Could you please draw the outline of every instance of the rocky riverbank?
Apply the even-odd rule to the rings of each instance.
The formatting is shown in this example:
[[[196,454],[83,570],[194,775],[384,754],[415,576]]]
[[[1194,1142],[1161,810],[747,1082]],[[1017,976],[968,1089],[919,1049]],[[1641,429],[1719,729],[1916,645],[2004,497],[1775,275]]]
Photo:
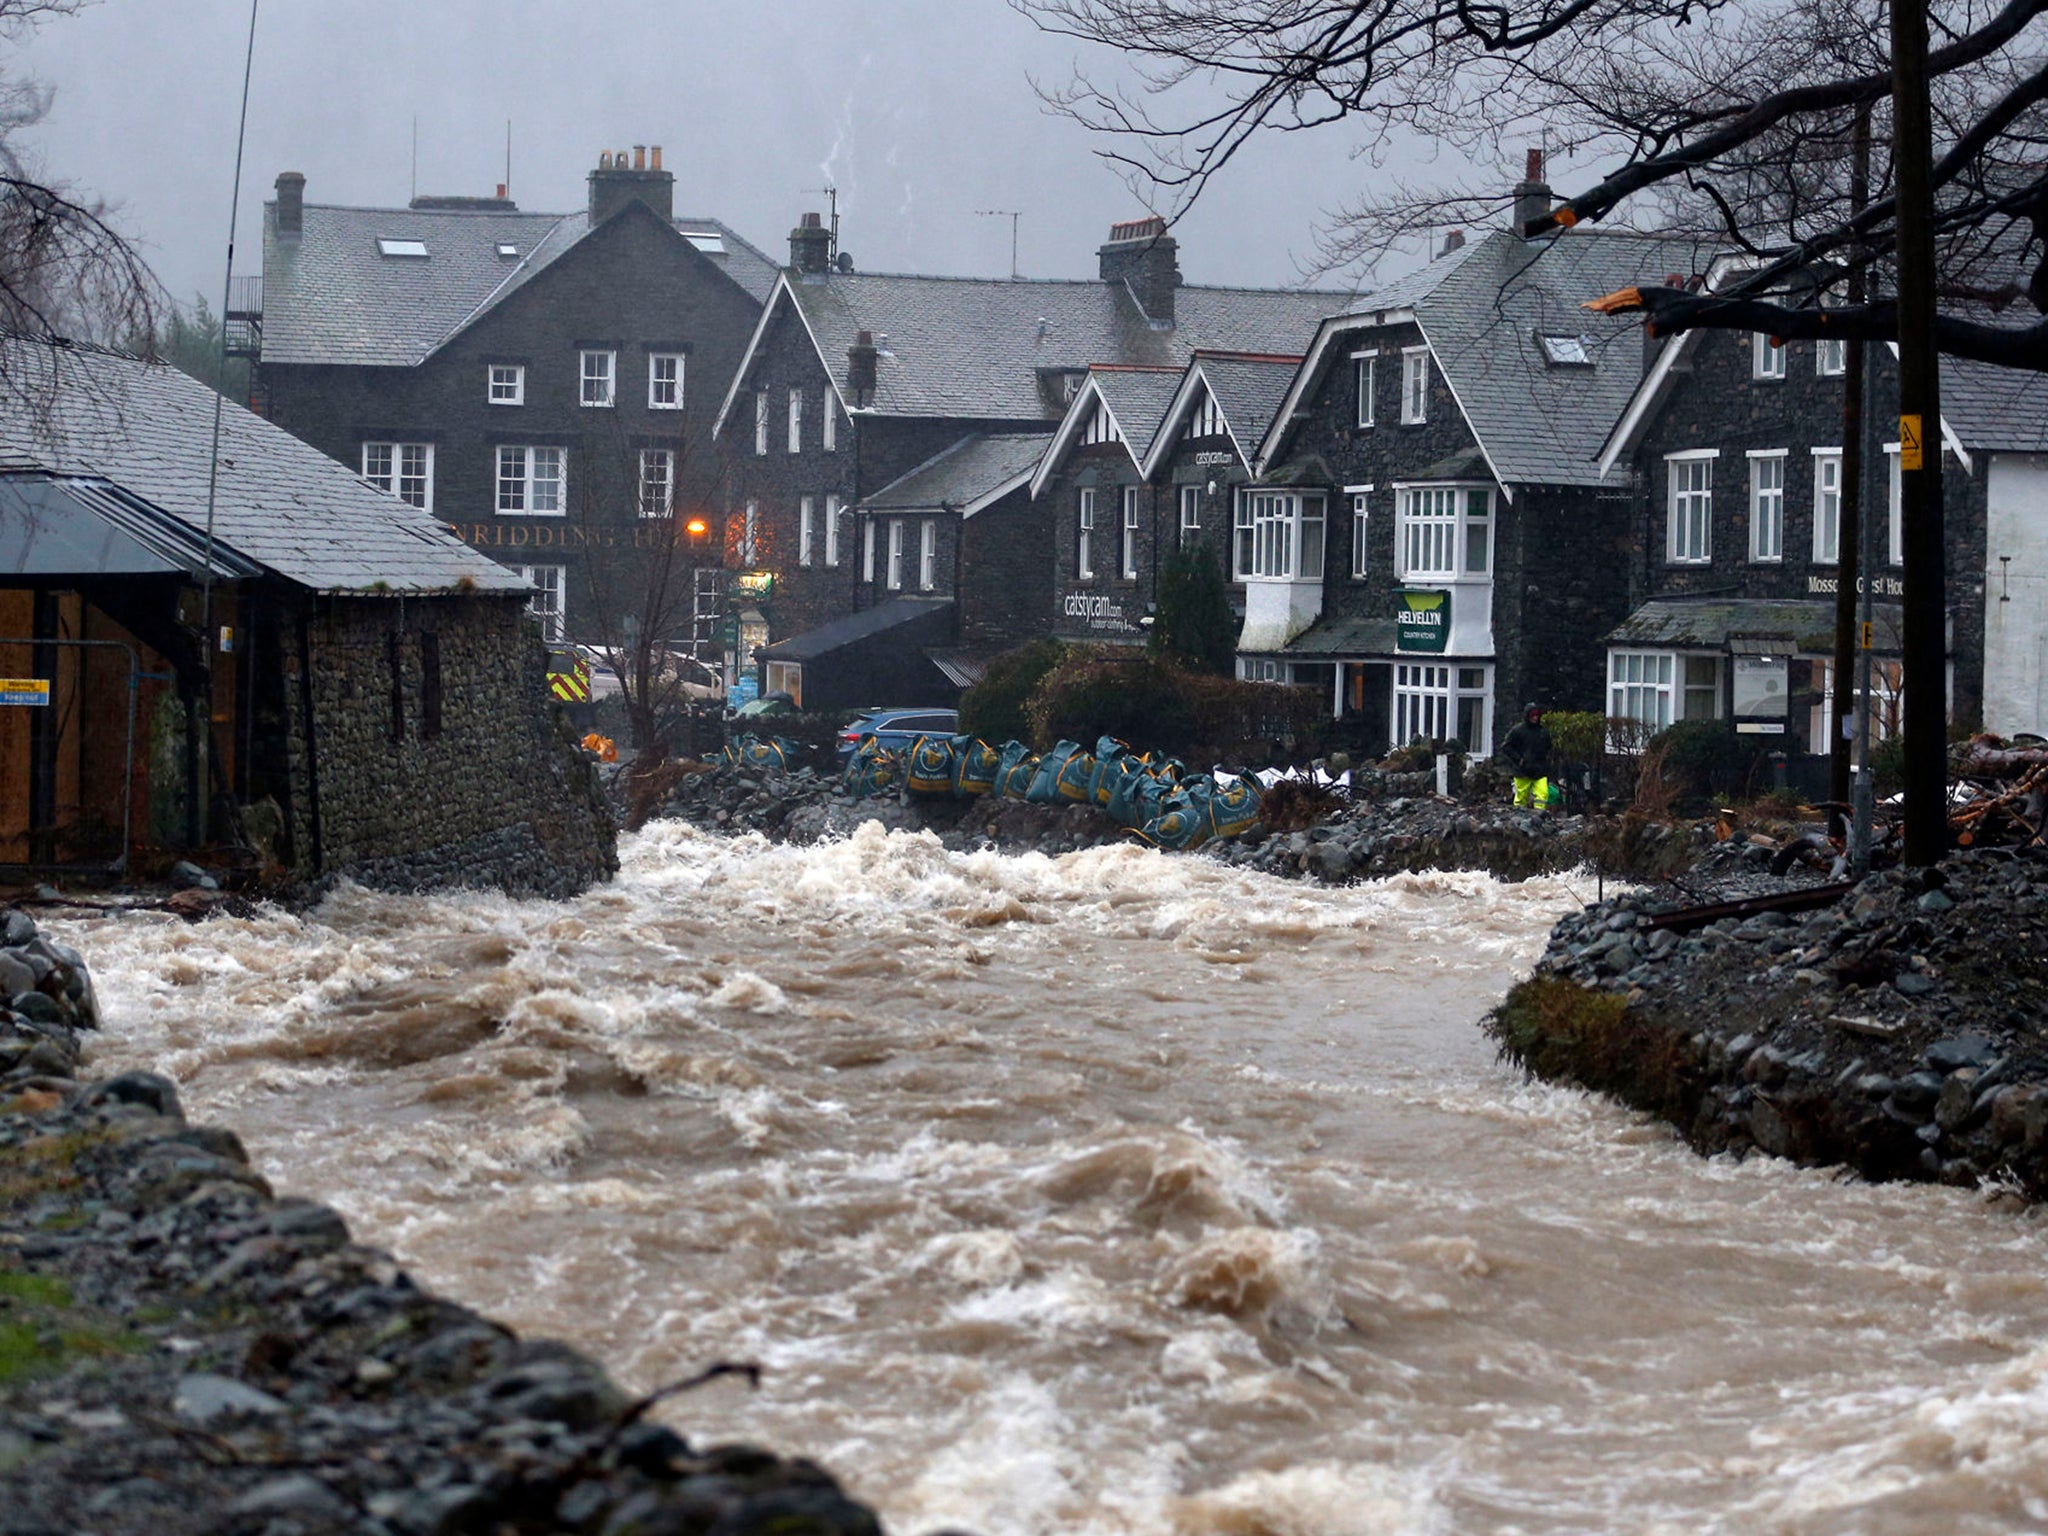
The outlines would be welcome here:
[[[1268,874],[1332,884],[1436,869],[1481,870],[1511,881],[1592,865],[1615,877],[1653,879],[1685,870],[1716,846],[1710,828],[1618,817],[1567,816],[1516,810],[1497,799],[1444,799],[1431,794],[1432,774],[1393,775],[1364,770],[1349,799],[1333,801],[1329,813],[1305,830],[1275,831],[1262,826],[1243,836],[1209,842],[1200,854]],[[1133,836],[1102,811],[1084,805],[1042,805],[1009,800],[916,799],[892,794],[855,800],[836,779],[804,769],[783,773],[720,766],[675,777],[656,812],[723,831],[757,831],[775,840],[805,843],[845,836],[869,820],[892,830],[929,831],[958,852],[986,847],[1054,855]]]
[[[874,1536],[879,1524],[817,1466],[747,1446],[696,1445],[655,1421],[590,1361],[559,1344],[529,1340],[417,1288],[388,1256],[351,1242],[342,1217],[322,1204],[275,1198],[231,1131],[187,1125],[170,1081],[144,1072],[90,1084],[81,1074],[81,1033],[97,1022],[88,973],[75,953],[41,939],[23,913],[0,916],[0,983],[32,982],[10,996],[0,1028],[0,1529],[7,1536],[325,1536],[443,1536],[548,1533]]]
[[[2035,1199],[2048,1193],[2048,937],[2039,920],[2048,891],[2048,852],[1964,851],[1933,870],[1877,873],[1812,909],[1731,915],[1697,928],[1671,925],[1666,897],[1632,892],[1561,921],[1533,978],[1514,988],[1488,1021],[1505,1054],[1540,1075],[1605,1091],[1671,1122],[1702,1152],[1761,1150],[1810,1164],[1846,1166],[1874,1179],[1917,1178],[1962,1185],[1996,1182]]]

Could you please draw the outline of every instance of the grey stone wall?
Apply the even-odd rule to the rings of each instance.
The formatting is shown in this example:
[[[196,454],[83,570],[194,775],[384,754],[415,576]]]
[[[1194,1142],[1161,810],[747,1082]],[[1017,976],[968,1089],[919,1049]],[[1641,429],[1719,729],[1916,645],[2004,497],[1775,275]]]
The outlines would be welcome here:
[[[295,871],[303,878],[343,875],[384,889],[491,886],[519,895],[568,896],[617,871],[615,829],[588,762],[569,735],[545,683],[546,653],[518,598],[453,595],[431,598],[323,599],[303,615],[306,668],[295,645],[283,648],[291,783],[291,833]],[[440,724],[435,732],[430,716],[429,656],[437,649],[440,669]]]
[[[1052,601],[1048,629],[1064,639],[1117,644],[1141,643],[1147,634],[1139,621],[1154,607],[1161,548],[1159,503],[1171,500],[1171,491],[1143,481],[1130,453],[1121,443],[1074,444],[1041,493],[1051,528]],[[1137,576],[1129,580],[1122,575],[1121,542],[1122,495],[1128,486],[1138,487]],[[1097,494],[1090,557],[1091,575],[1081,575],[1078,562],[1080,494],[1091,487]]]

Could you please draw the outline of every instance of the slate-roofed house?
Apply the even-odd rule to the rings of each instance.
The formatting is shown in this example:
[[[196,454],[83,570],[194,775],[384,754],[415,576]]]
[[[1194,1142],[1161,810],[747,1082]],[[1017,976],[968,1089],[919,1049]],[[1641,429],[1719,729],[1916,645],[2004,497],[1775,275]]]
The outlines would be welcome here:
[[[525,609],[531,589],[517,575],[465,546],[438,522],[237,405],[224,407],[217,461],[211,453],[215,395],[179,370],[101,349],[0,338],[0,671],[29,687],[0,696],[0,864],[118,869],[245,839],[300,879],[342,874],[380,885],[497,884],[519,891],[570,893],[615,867],[612,828],[579,755],[558,733],[545,681],[545,650]]]
[[[587,207],[569,214],[524,213],[506,198],[417,197],[408,208],[349,208],[306,202],[304,176],[285,173],[265,214],[263,304],[247,321],[260,335],[257,400],[266,415],[361,474],[431,514],[535,584],[537,608],[555,637],[592,638],[613,610],[636,611],[650,557],[672,547],[678,527],[709,512],[715,479],[709,423],[777,274],[773,262],[715,219],[675,215],[674,181],[654,157],[605,154],[589,178]],[[708,541],[684,552],[691,563],[718,564],[723,554]]]
[[[1704,330],[1678,337],[1644,381],[1604,447],[1600,461],[1610,479],[1633,487],[1636,532],[1628,566],[1630,613],[1607,636],[1607,712],[1661,725],[1680,719],[1726,719],[1793,752],[1826,753],[1831,736],[1830,682],[1840,555],[1845,352],[1841,345],[1799,340],[1776,346],[1755,334]],[[2048,724],[2048,378],[1946,358],[1941,366],[1941,453],[1953,721],[2012,734]],[[1897,364],[1891,347],[1868,347],[1864,463],[1875,632],[1874,719],[1882,735],[1899,725],[1902,552],[1897,470]]]
[[[1666,239],[1580,230],[1530,242],[1504,230],[1454,242],[1423,270],[1366,296],[1321,325],[1255,456],[1256,482],[1236,495],[1231,573],[1246,584],[1241,676],[1322,687],[1363,746],[1377,750],[1418,737],[1459,740],[1475,753],[1488,753],[1528,698],[1555,708],[1597,708],[1604,679],[1601,638],[1627,611],[1618,572],[1631,534],[1626,494],[1602,484],[1595,456],[1642,378],[1647,355],[1640,329],[1588,313],[1582,303],[1620,287],[1696,270],[1693,247]],[[1536,157],[1517,203],[1550,206]]]
[[[1197,347],[1267,351],[1294,349],[1344,298],[1326,293],[1201,287],[1181,283],[1175,242],[1155,219],[1112,227],[1093,280],[998,280],[856,273],[833,256],[830,234],[813,214],[791,232],[791,261],[772,294],[715,426],[735,541],[773,588],[760,633],[785,638],[870,602],[888,587],[866,564],[870,539],[881,539],[876,568],[886,569],[886,529],[871,535],[873,494],[966,439],[1054,433],[1095,365],[1166,369],[1174,379]],[[978,584],[1015,591],[1021,554],[981,562],[970,537],[960,562],[962,603]],[[1049,584],[1054,548],[1040,546]],[[1005,517],[986,529],[1023,527]]]

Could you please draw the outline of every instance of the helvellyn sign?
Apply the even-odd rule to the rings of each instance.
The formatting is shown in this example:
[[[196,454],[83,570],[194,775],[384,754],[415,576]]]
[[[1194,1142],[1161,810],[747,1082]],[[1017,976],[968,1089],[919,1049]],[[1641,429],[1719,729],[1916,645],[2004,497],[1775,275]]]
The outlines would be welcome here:
[[[1447,649],[1451,612],[1449,590],[1406,590],[1396,594],[1396,648],[1398,652],[1441,654]]]

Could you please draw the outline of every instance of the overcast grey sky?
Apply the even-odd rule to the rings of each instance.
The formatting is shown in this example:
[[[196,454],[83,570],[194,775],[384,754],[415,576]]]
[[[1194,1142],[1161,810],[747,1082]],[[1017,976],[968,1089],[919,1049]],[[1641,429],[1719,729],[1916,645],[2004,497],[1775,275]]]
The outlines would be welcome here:
[[[512,120],[512,194],[523,208],[563,212],[582,206],[585,176],[603,148],[659,142],[676,177],[678,211],[717,215],[781,261],[787,231],[828,181],[840,188],[844,247],[864,269],[1005,275],[1011,257],[1009,220],[975,217],[975,209],[1021,209],[1020,268],[1028,276],[1089,276],[1110,222],[1142,211],[1078,125],[1044,113],[1029,77],[1066,77],[1077,45],[1041,34],[1000,0],[263,0],[258,23],[237,271],[259,270],[260,208],[281,169],[304,171],[309,202],[402,206],[409,194],[415,113],[420,192],[488,194],[503,177],[506,121]],[[112,200],[172,292],[218,300],[248,0],[104,0],[75,18],[52,21],[16,58],[58,89],[53,112],[36,134],[50,171]],[[1297,281],[1319,212],[1341,200],[1363,173],[1341,130],[1269,142],[1216,186],[1179,232],[1189,281],[1264,285]]]

